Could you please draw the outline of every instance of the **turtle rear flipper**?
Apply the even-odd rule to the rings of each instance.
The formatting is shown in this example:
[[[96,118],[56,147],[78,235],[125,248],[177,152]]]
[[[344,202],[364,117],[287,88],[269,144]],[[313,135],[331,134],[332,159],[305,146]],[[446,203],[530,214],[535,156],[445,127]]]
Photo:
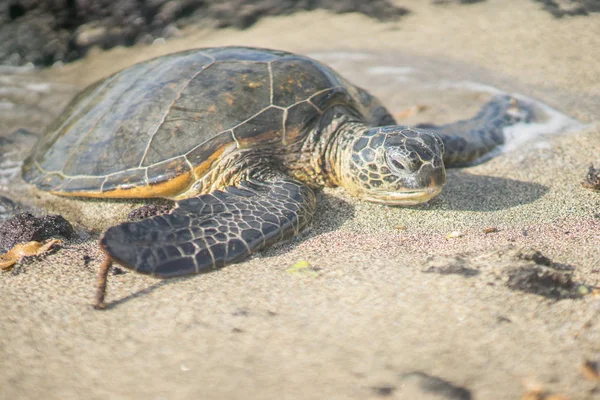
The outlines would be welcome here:
[[[309,187],[282,174],[274,173],[270,177],[262,180],[253,179],[241,182],[237,187],[232,187],[180,201],[171,213],[156,216],[139,221],[123,223],[107,230],[100,243],[109,258],[129,269],[162,278],[174,277],[205,272],[241,261],[262,248],[295,235],[310,222],[316,207],[315,195]]]
[[[444,145],[444,163],[446,167],[460,167],[482,162],[494,155],[493,151],[505,143],[504,128],[523,122],[530,122],[534,116],[533,111],[529,106],[508,95],[500,95],[493,98],[481,108],[477,115],[472,118],[442,125],[426,124],[420,124],[416,127],[436,133],[441,138]]]

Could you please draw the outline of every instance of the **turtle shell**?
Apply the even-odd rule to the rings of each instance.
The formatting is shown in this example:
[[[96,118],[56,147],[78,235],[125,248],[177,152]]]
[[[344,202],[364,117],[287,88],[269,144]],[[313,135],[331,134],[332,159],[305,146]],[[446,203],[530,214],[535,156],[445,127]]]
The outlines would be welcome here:
[[[310,130],[305,128],[334,103],[343,103],[359,109],[371,106],[372,98],[365,92],[353,86],[327,67],[309,58],[274,50],[227,47],[186,51],[157,58],[134,65],[90,86],[76,97],[62,114],[48,129],[24,164],[23,178],[40,188],[57,194],[94,197],[176,197],[209,172],[217,160],[234,151],[265,146],[288,146],[304,139]]]

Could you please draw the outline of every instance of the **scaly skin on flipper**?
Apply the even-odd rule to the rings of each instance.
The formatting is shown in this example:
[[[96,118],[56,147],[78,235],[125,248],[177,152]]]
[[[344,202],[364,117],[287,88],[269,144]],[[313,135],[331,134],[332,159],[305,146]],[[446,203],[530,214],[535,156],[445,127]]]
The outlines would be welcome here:
[[[533,116],[532,109],[510,96],[505,95],[492,98],[473,118],[442,125],[422,124],[418,127],[438,134],[442,140],[444,148],[444,163],[446,167],[456,167],[465,166],[486,156],[505,143],[504,128],[523,122],[530,122]]]
[[[311,220],[316,208],[315,196],[312,190],[302,184],[279,173],[271,173],[262,180],[255,179],[241,182],[238,187],[228,187],[223,190],[180,201],[172,212],[136,222],[127,222],[108,229],[101,241],[101,246],[109,256],[120,264],[138,272],[164,278],[207,272],[244,259],[266,246],[298,234]]]

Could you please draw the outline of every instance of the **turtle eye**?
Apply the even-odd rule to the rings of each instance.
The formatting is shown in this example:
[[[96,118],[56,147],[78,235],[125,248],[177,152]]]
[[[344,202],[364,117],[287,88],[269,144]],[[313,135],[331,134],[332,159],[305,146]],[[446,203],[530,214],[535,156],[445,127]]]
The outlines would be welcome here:
[[[417,171],[419,167],[417,160],[412,154],[404,149],[396,147],[391,147],[386,150],[386,161],[391,170],[403,175],[406,171],[413,172]]]

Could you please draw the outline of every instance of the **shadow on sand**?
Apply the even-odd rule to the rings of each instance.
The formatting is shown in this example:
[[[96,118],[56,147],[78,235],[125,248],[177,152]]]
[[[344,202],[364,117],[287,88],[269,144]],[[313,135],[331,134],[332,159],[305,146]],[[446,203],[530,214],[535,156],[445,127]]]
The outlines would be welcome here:
[[[492,212],[507,209],[536,201],[548,192],[548,188],[540,184],[505,178],[480,175],[473,175],[463,171],[451,170],[448,174],[448,181],[442,194],[428,204],[413,207],[425,211],[447,210],[470,211],[483,211]],[[353,205],[338,197],[332,196],[319,192],[318,197],[319,205],[312,225],[300,235],[266,249],[260,253],[262,257],[274,257],[288,251],[307,239],[328,232],[337,230],[345,221],[353,217],[355,212]],[[106,308],[111,309],[129,301],[146,295],[163,286],[181,281],[194,276],[160,280],[146,288],[122,298],[106,303]]]
[[[276,244],[260,252],[262,257],[273,257],[288,251],[307,239],[328,232],[336,230],[348,219],[354,217],[354,207],[344,200],[333,196],[329,196],[319,191],[317,194],[318,207],[311,226],[299,235],[282,242]],[[105,302],[105,309],[109,310],[134,299],[145,296],[166,285],[175,284],[184,280],[196,277],[196,275],[190,276],[159,280],[148,287],[140,290],[125,297],[111,301]],[[216,272],[219,270],[213,270],[202,273],[211,273]],[[107,291],[109,294],[110,286]]]
[[[493,212],[512,208],[517,206],[534,202],[545,195],[549,191],[548,187],[537,183],[527,182],[506,178],[481,175],[473,175],[460,170],[450,170],[447,174],[447,183],[441,194],[427,205],[414,207],[430,211],[440,210],[473,211]]]

